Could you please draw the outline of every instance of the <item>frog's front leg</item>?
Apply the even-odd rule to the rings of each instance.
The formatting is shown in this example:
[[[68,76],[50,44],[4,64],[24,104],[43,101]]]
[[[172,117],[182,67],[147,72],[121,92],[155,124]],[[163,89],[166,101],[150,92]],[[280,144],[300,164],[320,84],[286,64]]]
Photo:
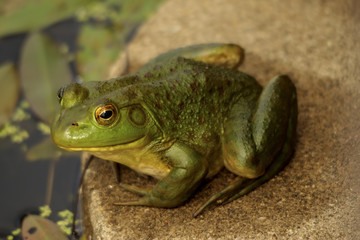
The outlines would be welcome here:
[[[166,151],[165,156],[173,167],[169,174],[159,181],[154,187],[154,188],[148,191],[134,187],[123,185],[124,188],[133,192],[134,192],[144,196],[138,200],[125,202],[116,203],[116,205],[140,205],[160,207],[175,207],[180,205],[190,197],[201,182],[202,179],[206,176],[208,167],[207,162],[201,154],[183,143],[176,142]]]

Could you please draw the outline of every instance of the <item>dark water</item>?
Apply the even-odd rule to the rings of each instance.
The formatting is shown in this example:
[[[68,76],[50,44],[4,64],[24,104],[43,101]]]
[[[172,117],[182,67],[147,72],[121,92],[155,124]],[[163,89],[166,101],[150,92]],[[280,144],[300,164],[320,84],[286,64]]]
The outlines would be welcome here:
[[[30,119],[24,121],[19,124],[22,128],[28,131],[30,137],[22,143],[12,143],[10,138],[0,138],[0,240],[4,239],[15,229],[20,227],[22,217],[27,214],[32,213],[38,213],[38,209],[46,203],[47,188],[49,180],[49,172],[54,169],[52,189],[50,206],[52,213],[49,218],[54,221],[60,220],[57,213],[66,209],[73,211],[74,200],[77,189],[80,176],[80,155],[77,157],[62,157],[54,163],[50,160],[41,160],[34,162],[30,162],[26,160],[26,150],[39,143],[50,136],[43,135],[37,128],[37,125],[40,121],[36,116],[32,115]],[[56,42],[60,44],[65,43],[69,48],[69,52],[76,52],[76,39],[81,25],[73,19],[69,19],[53,25],[44,30],[42,30]],[[19,34],[0,38],[0,64],[10,61],[18,65],[22,45],[27,36],[26,34]],[[131,29],[125,38],[128,43],[136,32],[140,22],[136,24],[131,24]],[[76,75],[74,62],[70,62],[69,65],[73,73],[74,79]],[[24,99],[22,92],[19,103]],[[31,114],[31,110],[27,110]]]
[[[46,160],[42,160],[35,162],[28,162],[25,158],[25,152],[19,149],[22,144],[16,144],[12,143],[7,139],[0,140],[0,152],[1,156],[0,165],[0,190],[1,194],[0,203],[0,237],[4,237],[16,228],[20,227],[20,222],[22,215],[30,213],[36,213],[39,207],[45,204],[48,181],[49,170],[52,163]],[[58,220],[55,213],[67,209],[72,210],[74,197],[80,169],[80,162],[78,157],[66,158],[63,157],[55,163],[54,180],[52,188],[52,195],[50,205],[53,212],[51,219]],[[25,142],[29,146],[41,139],[41,136],[34,137],[32,135],[30,140]],[[33,128],[37,127],[34,123]]]
[[[63,157],[54,163],[49,160],[41,160],[34,162],[30,162],[26,160],[26,149],[30,148],[48,137],[42,134],[37,128],[39,121],[36,116],[32,115],[30,119],[21,122],[20,126],[29,132],[30,137],[22,143],[12,143],[9,137],[0,139],[0,239],[4,239],[13,230],[20,227],[20,221],[22,216],[29,213],[37,213],[39,206],[45,205],[46,201],[47,188],[51,167],[54,171],[50,206],[52,213],[50,219],[55,220],[59,220],[56,213],[66,209],[73,210],[73,201],[77,188],[80,170],[80,162],[79,157]],[[75,41],[79,26],[75,21],[70,19],[50,27],[44,31],[57,42],[64,42],[69,45],[71,51],[75,49]],[[26,37],[26,34],[19,34],[0,39],[0,64],[7,61],[18,62],[22,45]],[[23,97],[22,92],[19,103]],[[27,111],[31,114],[31,109]],[[74,66],[70,64],[73,70]]]

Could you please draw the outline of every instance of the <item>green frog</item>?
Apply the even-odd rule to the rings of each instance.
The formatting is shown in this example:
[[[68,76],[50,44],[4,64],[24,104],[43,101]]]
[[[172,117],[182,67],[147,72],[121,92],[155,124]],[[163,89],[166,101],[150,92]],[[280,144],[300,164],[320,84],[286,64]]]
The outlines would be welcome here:
[[[234,44],[202,44],[174,50],[155,58],[135,73],[104,81],[72,83],[60,89],[58,95],[61,107],[51,128],[52,140],[61,148],[71,151],[84,151],[101,158],[125,165],[138,172],[159,179],[152,189],[145,189],[120,182],[120,186],[141,196],[139,199],[117,203],[119,205],[140,205],[160,207],[175,207],[182,204],[191,197],[202,182],[213,177],[224,167],[238,176],[229,186],[213,196],[196,210],[194,216],[198,215],[205,207],[214,202],[226,203],[232,201],[256,188],[277,174],[288,162],[294,150],[297,115],[296,89],[289,77],[285,75],[276,76],[263,89],[253,77],[234,69],[243,61],[244,49]]]

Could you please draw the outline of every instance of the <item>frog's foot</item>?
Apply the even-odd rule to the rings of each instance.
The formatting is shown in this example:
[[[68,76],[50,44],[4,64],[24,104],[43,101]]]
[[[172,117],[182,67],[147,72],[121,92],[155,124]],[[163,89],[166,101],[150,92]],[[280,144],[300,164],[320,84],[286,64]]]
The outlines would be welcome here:
[[[231,184],[224,189],[218,193],[214,195],[202,205],[194,212],[193,217],[198,216],[206,207],[215,202],[220,200],[222,205],[232,202],[238,198],[247,194],[258,187],[272,178],[285,167],[288,163],[290,159],[290,155],[292,154],[293,142],[289,141],[283,146],[281,153],[277,157],[274,162],[270,165],[264,175],[260,176],[259,178],[253,179],[248,179],[240,177]]]
[[[119,186],[126,190],[139,195],[142,196],[146,196],[144,195],[150,194],[148,193],[152,190],[140,188],[136,186],[125,184],[123,183],[119,183]]]
[[[137,200],[133,200],[115,203],[113,204],[116,205],[122,205],[120,206],[128,205],[126,206],[135,205],[152,205],[150,200],[151,190],[147,189],[140,188],[136,186],[120,183],[119,186],[128,191],[136,194],[141,196],[143,197]]]
[[[150,204],[151,202],[149,198],[150,197],[144,197],[137,200],[133,200],[127,201],[122,202],[114,203],[114,205],[123,206],[150,206],[153,204]]]
[[[136,200],[125,201],[116,203],[114,203],[114,205],[125,206],[145,206],[160,207],[169,208],[178,206],[179,204],[171,199],[165,199],[154,196],[153,192],[152,191],[146,192],[148,193],[143,192],[144,194],[144,196]],[[133,188],[131,191],[134,190]]]
[[[228,201],[228,199],[232,197],[234,194],[239,192],[239,190],[244,189],[246,184],[251,180],[245,179],[247,178],[238,177],[234,182],[221,191],[215,194],[203,204],[193,213],[193,217],[197,217],[205,208],[215,202],[220,201],[221,201],[221,204]]]

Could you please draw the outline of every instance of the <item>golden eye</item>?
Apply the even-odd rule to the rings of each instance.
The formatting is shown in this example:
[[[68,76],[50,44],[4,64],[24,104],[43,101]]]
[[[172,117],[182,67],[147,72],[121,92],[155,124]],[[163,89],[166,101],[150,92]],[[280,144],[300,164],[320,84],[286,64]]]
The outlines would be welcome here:
[[[97,122],[101,125],[109,125],[113,123],[116,119],[116,115],[117,115],[116,109],[113,105],[107,104],[108,105],[101,106],[96,109],[95,114],[95,118]]]

